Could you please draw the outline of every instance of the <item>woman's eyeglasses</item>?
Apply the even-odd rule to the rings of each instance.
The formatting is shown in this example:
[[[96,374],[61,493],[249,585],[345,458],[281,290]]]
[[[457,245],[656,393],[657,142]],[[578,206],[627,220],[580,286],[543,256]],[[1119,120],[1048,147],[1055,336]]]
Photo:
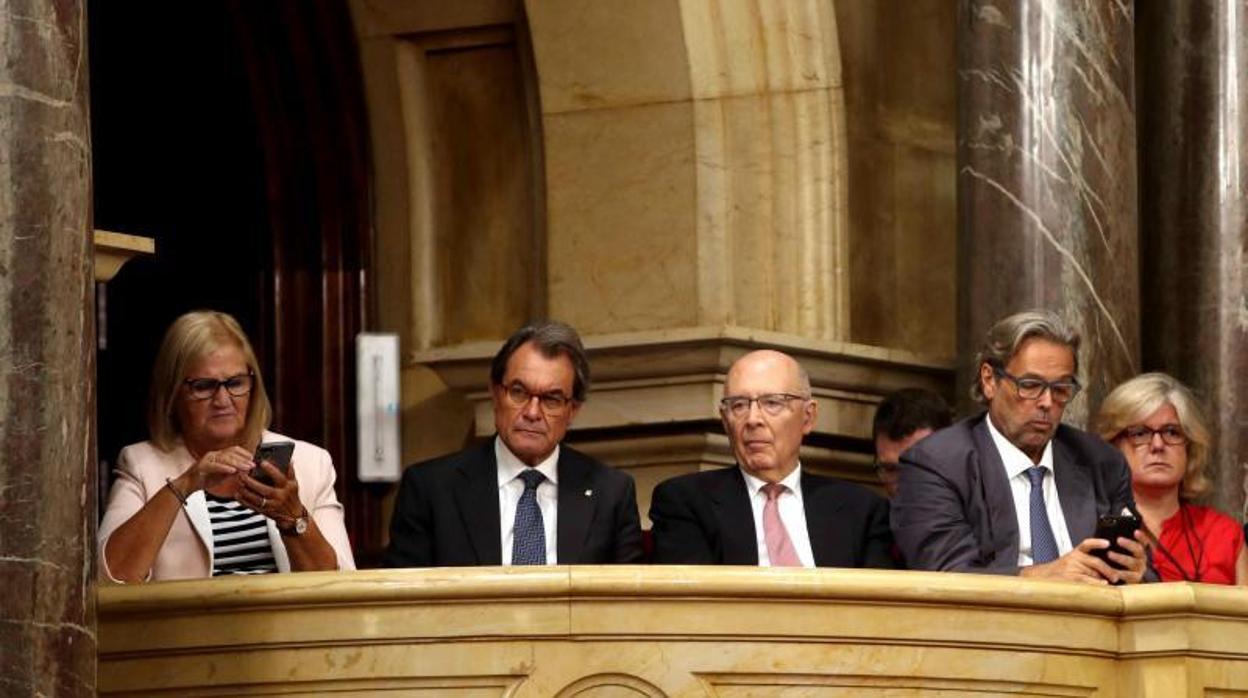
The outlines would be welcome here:
[[[1125,438],[1135,447],[1143,446],[1151,443],[1155,434],[1159,434],[1166,445],[1183,445],[1187,443],[1187,438],[1180,425],[1168,424],[1155,429],[1142,425],[1129,426],[1120,433],[1120,437]]]
[[[253,386],[253,374],[249,371],[248,373],[235,375],[224,379],[204,378],[189,378],[184,381],[187,387],[191,398],[197,400],[204,400],[212,398],[222,386],[229,395],[235,397],[241,397],[250,393]]]

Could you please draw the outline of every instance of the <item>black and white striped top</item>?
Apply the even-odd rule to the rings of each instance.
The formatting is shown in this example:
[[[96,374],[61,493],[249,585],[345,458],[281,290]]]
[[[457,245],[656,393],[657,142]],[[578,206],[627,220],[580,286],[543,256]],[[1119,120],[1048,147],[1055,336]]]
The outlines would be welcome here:
[[[205,492],[213,539],[213,576],[240,574],[264,574],[278,571],[267,532],[266,518],[233,499],[221,498]]]

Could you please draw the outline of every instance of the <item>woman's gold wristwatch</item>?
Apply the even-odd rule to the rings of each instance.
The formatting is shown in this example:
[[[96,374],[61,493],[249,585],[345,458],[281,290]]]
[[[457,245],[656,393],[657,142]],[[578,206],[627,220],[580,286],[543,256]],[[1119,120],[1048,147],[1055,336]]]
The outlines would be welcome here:
[[[276,523],[280,535],[285,536],[301,536],[306,532],[309,526],[308,514],[305,506],[299,516],[293,519],[287,519],[282,523]]]

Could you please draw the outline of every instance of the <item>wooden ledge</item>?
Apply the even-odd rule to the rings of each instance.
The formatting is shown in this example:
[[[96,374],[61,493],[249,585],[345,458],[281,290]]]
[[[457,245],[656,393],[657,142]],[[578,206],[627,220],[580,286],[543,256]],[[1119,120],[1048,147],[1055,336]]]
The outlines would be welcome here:
[[[101,230],[93,230],[95,266],[95,281],[106,282],[112,279],[124,263],[135,256],[155,254],[155,241],[149,238]]]

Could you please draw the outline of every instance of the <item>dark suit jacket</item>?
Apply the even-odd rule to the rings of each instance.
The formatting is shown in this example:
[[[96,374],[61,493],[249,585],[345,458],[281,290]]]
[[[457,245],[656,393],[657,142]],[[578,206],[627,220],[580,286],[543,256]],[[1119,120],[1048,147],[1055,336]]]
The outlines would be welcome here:
[[[653,492],[650,516],[653,526],[654,562],[669,564],[708,564],[757,565],[759,561],[753,514],[745,481],[739,466],[684,475],[660,483]],[[889,551],[892,541],[888,525],[888,502],[863,487],[830,478],[802,472],[801,479],[802,496],[808,530],[816,567],[895,567]]]
[[[390,543],[382,563],[388,567],[472,566],[499,565],[502,561],[497,465],[493,437],[479,445],[445,457],[410,466],[404,473],[391,524]],[[558,476],[557,559],[560,564],[638,563],[643,555],[634,479],[562,444],[557,465]]]
[[[892,528],[903,557],[913,569],[1018,574],[1019,531],[1013,498],[1003,462],[990,434],[985,413],[957,423],[926,438],[900,456],[899,491],[892,505]],[[1053,460],[1056,487],[1070,536],[1075,545],[1094,535],[1098,515],[1120,514],[1126,505],[1134,509],[1130,472],[1122,454],[1097,436],[1060,424],[1053,439]]]

